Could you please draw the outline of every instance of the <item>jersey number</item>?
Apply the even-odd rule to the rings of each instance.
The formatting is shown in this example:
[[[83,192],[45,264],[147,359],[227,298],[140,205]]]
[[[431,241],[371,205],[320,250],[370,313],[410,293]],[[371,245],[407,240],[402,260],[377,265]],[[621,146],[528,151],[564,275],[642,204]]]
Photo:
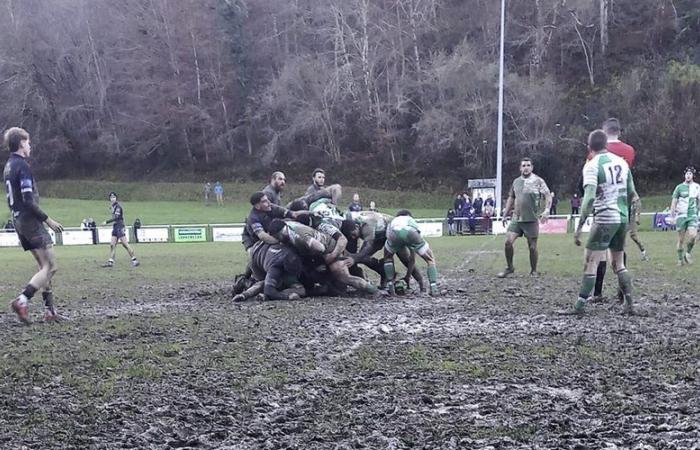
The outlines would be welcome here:
[[[622,182],[622,168],[619,164],[614,166],[608,166],[607,168],[610,176],[609,179],[609,183],[612,184],[621,184]]]
[[[14,199],[12,188],[10,180],[6,180],[6,193],[8,198],[8,202],[10,207],[13,207]]]

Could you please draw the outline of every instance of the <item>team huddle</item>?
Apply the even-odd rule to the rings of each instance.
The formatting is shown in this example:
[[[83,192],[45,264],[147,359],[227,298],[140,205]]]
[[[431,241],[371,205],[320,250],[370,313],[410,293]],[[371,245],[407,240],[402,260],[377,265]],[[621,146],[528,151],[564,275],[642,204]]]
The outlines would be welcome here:
[[[269,185],[250,196],[251,211],[246,219],[242,239],[248,258],[246,272],[236,277],[232,299],[237,302],[253,298],[269,300],[294,300],[307,296],[344,295],[348,288],[368,296],[391,296],[405,293],[415,284],[415,292],[438,295],[436,258],[410,211],[403,209],[393,216],[374,211],[344,211],[338,207],[343,188],[337,184],[325,186],[325,171],[317,168],[312,175],[313,182],[304,195],[281,206],[286,179],[282,172],[273,172]],[[634,161],[634,149],[619,140],[620,126],[618,119],[607,119],[602,129],[591,132],[588,138],[588,159],[582,170],[583,198],[580,217],[574,235],[575,245],[581,245],[581,234],[589,216],[593,217],[584,253],[584,272],[579,294],[574,304],[574,312],[581,313],[591,298],[600,297],[608,260],[619,281],[618,296],[626,313],[633,313],[631,277],[626,267],[625,241],[628,231],[646,260],[646,251],[636,231],[641,207],[631,171]],[[40,268],[10,306],[22,323],[30,323],[28,305],[34,295],[41,290],[46,310],[44,320],[50,322],[63,320],[54,304],[52,281],[56,268],[53,241],[46,227],[60,234],[62,225],[48,216],[39,206],[36,182],[26,160],[31,154],[30,136],[24,129],[14,127],[4,132],[4,141],[10,153],[3,175],[12,220],[21,246],[32,254]],[[504,279],[515,272],[513,264],[514,242],[524,235],[528,242],[531,276],[537,276],[539,224],[547,221],[552,199],[549,188],[543,179],[534,174],[532,160],[523,157],[520,164],[521,175],[513,182],[503,213],[504,220],[509,220],[505,244],[506,269],[497,276]],[[678,265],[692,264],[691,254],[696,241],[700,198],[700,186],[693,181],[695,170],[691,166],[685,170],[685,181],[677,186],[672,195],[671,214],[678,231]],[[129,254],[133,268],[139,265],[125,231],[123,210],[114,191],[109,196],[111,218],[102,224],[113,223],[109,260],[102,267],[113,267],[117,243],[121,243]],[[427,263],[427,282],[416,265],[416,254]],[[395,255],[407,269],[403,276],[397,277]],[[368,281],[365,269],[378,274],[378,285]]]
[[[275,172],[264,190],[253,194],[250,199],[252,208],[246,220],[242,240],[248,256],[248,266],[245,274],[238,276],[234,288],[234,301],[243,301],[254,297],[271,300],[296,299],[306,296],[331,295],[343,295],[348,287],[370,296],[378,296],[400,294],[410,289],[412,277],[420,291],[438,295],[437,270],[434,256],[428,244],[421,235],[419,226],[408,210],[400,210],[395,217],[375,211],[343,212],[338,206],[343,188],[337,184],[325,187],[325,174],[320,168],[313,172],[314,183],[307,190],[305,195],[290,202],[284,207],[280,205],[286,179],[283,173]],[[417,254],[427,263],[428,284],[415,265]],[[394,260],[395,254],[406,267],[406,275],[397,281]],[[377,273],[380,280],[378,286],[367,280],[362,266]],[[384,254],[380,260],[374,256],[381,250]]]

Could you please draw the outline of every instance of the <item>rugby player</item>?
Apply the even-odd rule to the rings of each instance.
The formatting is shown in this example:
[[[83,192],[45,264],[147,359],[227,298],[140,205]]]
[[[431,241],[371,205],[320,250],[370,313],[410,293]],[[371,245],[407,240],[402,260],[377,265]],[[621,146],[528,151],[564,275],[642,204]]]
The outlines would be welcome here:
[[[294,219],[308,215],[309,211],[291,211],[286,208],[271,203],[267,196],[264,192],[256,192],[251,196],[250,201],[252,208],[246,220],[246,225],[243,232],[242,239],[245,250],[249,251],[256,242],[261,240],[266,243],[271,244],[275,244],[279,242],[267,232],[267,228],[274,218],[287,218]]]
[[[136,257],[133,249],[129,244],[124,221],[124,214],[123,209],[118,202],[118,197],[116,192],[110,192],[108,196],[110,203],[110,210],[112,218],[104,221],[101,225],[113,224],[110,246],[110,256],[108,260],[102,267],[109,268],[113,267],[117,243],[121,243],[128,253],[131,259],[131,263],[132,267],[138,267],[140,264]]]
[[[624,297],[624,313],[632,313],[632,296],[631,277],[625,266],[624,257],[624,247],[629,219],[629,211],[628,206],[637,195],[631,171],[626,161],[622,158],[607,151],[607,136],[603,130],[595,130],[588,136],[588,148],[595,156],[584,165],[583,173],[584,196],[579,224],[573,237],[577,246],[581,245],[581,230],[588,216],[593,213],[594,218],[584,253],[585,266],[580,291],[574,306],[577,313],[582,313],[588,298],[593,290],[599,262],[605,258],[609,249],[613,269],[618,277],[619,285]]]
[[[30,134],[22,128],[14,127],[4,131],[4,141],[11,154],[4,168],[3,175],[8,202],[17,235],[24,250],[30,251],[39,266],[39,270],[31,279],[19,296],[9,304],[22,323],[27,324],[31,323],[28,310],[29,302],[38,290],[42,290],[42,295],[46,311],[43,321],[52,322],[60,321],[65,318],[58,314],[54,302],[51,281],[57,270],[56,260],[51,237],[45,228],[44,223],[56,233],[63,231],[62,225],[48,216],[39,206],[39,200],[37,186],[30,167],[26,160],[31,154]]]
[[[281,205],[282,198],[282,194],[286,184],[286,178],[283,172],[277,171],[271,175],[270,183],[262,190],[267,196],[271,203],[275,205]]]
[[[310,195],[318,191],[323,189],[325,185],[325,171],[320,168],[316,168],[312,173],[312,184],[306,189],[305,195]]]
[[[685,169],[685,175],[684,182],[676,186],[673,192],[670,210],[671,217],[675,219],[676,227],[678,233],[677,248],[677,252],[678,258],[677,265],[692,264],[692,260],[691,253],[694,246],[697,228],[698,204],[700,200],[700,186],[693,181],[695,170],[692,166]]]
[[[521,176],[515,179],[510,190],[509,196],[505,207],[503,220],[512,219],[507,229],[505,244],[505,254],[507,265],[506,270],[496,275],[503,279],[514,272],[513,260],[514,250],[514,242],[520,237],[524,235],[528,243],[531,271],[531,276],[537,276],[538,251],[537,246],[539,231],[539,222],[546,223],[552,200],[548,186],[542,178],[533,173],[533,164],[531,158],[522,158],[520,164]],[[543,196],[545,200],[544,208],[540,203]]]
[[[233,301],[238,302],[243,301],[254,296],[262,294],[262,300],[296,300],[305,296],[305,290],[299,281],[303,266],[299,257],[292,248],[278,244],[268,244],[259,240],[251,249],[251,260],[250,264],[256,283],[244,292],[233,297]]]
[[[395,295],[394,279],[396,274],[393,257],[395,254],[406,248],[418,254],[428,265],[427,271],[430,288],[430,295],[435,296],[439,294],[437,286],[437,271],[435,258],[428,244],[422,237],[417,223],[412,217],[410,211],[406,210],[400,210],[395,218],[389,223],[386,233],[386,240],[384,248],[384,270],[387,280],[387,292],[391,295]],[[409,264],[407,272],[412,274],[415,264],[415,258]]]

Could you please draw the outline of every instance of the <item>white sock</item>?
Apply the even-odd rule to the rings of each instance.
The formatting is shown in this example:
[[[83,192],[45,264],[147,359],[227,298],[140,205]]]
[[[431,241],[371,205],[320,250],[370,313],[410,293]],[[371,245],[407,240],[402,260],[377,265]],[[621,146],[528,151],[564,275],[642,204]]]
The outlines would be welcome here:
[[[19,306],[27,306],[29,302],[29,298],[24,294],[20,294],[20,295],[18,298],[18,302],[17,302]]]

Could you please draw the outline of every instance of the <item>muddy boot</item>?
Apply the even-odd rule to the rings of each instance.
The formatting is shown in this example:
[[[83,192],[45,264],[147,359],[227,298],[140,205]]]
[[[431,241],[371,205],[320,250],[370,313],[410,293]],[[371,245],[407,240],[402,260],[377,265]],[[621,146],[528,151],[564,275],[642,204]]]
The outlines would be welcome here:
[[[626,315],[634,315],[635,313],[632,302],[632,298],[631,295],[626,295],[625,297],[624,295],[623,306],[623,314]]]
[[[574,305],[574,310],[577,315],[583,315],[584,313],[586,302],[587,301],[580,297],[578,297]]]
[[[504,271],[497,274],[497,277],[500,278],[505,278],[510,275],[514,273],[514,268],[510,267],[507,267]]]

